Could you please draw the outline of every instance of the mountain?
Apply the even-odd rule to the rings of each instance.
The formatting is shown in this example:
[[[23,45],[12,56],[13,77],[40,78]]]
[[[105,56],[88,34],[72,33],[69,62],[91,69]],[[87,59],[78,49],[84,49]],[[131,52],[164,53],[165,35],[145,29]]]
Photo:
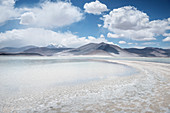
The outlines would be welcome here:
[[[90,43],[75,49],[71,49],[71,50],[60,53],[60,55],[101,55],[112,56],[119,57],[117,56],[124,57],[134,57],[139,55],[136,54],[127,52],[127,51],[115,45],[111,44],[107,44],[102,42],[103,43],[96,44],[98,43]]]
[[[0,53],[0,55],[7,56],[43,56],[41,54],[35,53]]]
[[[55,45],[51,44],[46,47],[42,47],[30,46],[21,47],[19,48],[11,47],[5,47],[0,49],[0,55],[32,55],[47,56],[51,56],[56,53],[59,52],[66,50],[72,49],[70,48],[66,48],[65,46],[61,45]]]
[[[119,47],[119,46],[111,44],[103,43],[103,42],[98,44],[96,43],[90,43],[85,45],[78,48],[72,49],[65,51],[60,52],[54,55],[66,55],[64,56],[69,55],[102,55],[106,56],[121,57],[170,57],[170,49],[155,48],[151,47],[147,47],[143,49],[132,48],[128,48],[124,49]]]
[[[71,49],[73,48],[56,48],[42,47],[37,47],[35,48],[28,49],[22,52],[25,53],[36,53],[46,56],[51,56],[55,54],[56,53],[67,50]]]
[[[147,47],[143,49],[132,48],[124,49],[125,50],[131,53],[137,54],[141,57],[170,57],[170,49],[155,48],[151,47]]]
[[[80,47],[76,48],[68,48],[56,45],[51,44],[46,47],[27,46],[26,47],[16,48],[8,47],[0,49],[0,55],[32,55],[49,56],[63,56],[86,55],[99,55],[103,56],[122,57],[170,57],[170,49],[155,48],[151,47],[147,47],[143,49],[131,48],[127,48],[123,49],[116,45],[104,43],[103,42],[101,43],[90,43]]]
[[[0,49],[0,53],[17,53],[22,52],[28,49],[35,48],[37,46],[25,46],[23,47],[18,48],[12,47],[5,47]]]
[[[49,48],[67,48],[67,47],[61,44],[55,45],[57,44],[50,44],[46,47]]]

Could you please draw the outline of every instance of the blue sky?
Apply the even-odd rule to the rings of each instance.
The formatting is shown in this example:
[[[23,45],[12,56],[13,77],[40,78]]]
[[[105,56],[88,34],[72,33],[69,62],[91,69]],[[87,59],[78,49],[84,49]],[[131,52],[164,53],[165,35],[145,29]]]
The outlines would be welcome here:
[[[70,47],[77,47],[91,42],[96,43],[104,42],[118,45],[123,48],[136,47],[140,48],[145,47],[155,47],[170,48],[170,0],[97,0],[99,1],[91,0],[72,0],[68,1],[56,0],[16,0],[18,1],[10,0],[0,0],[0,18],[0,39],[0,47],[11,46],[18,47],[28,45],[46,46],[49,44],[61,44]]]

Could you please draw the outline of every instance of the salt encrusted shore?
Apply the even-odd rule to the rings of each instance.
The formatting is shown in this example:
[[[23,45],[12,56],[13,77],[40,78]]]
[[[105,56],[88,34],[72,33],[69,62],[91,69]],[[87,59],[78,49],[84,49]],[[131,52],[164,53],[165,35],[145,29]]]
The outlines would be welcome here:
[[[123,64],[134,68],[139,72],[131,76],[119,77],[111,77],[107,79],[99,81],[93,81],[86,84],[75,85],[71,86],[60,86],[40,92],[32,93],[32,95],[28,94],[23,95],[23,96],[7,98],[1,101],[0,108],[0,112],[5,113],[13,112],[22,113],[28,112],[31,113],[35,112],[48,113],[78,113],[76,112],[83,113],[125,113],[123,112],[129,113],[133,113],[131,112],[138,113],[166,113],[170,112],[170,64],[136,61],[129,61],[107,60],[103,60],[101,61],[106,61]]]

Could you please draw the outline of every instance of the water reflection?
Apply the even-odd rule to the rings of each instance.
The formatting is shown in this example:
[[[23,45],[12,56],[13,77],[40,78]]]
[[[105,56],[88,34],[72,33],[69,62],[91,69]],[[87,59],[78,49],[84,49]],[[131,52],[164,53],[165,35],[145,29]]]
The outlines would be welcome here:
[[[42,89],[51,87],[55,87],[57,85],[65,85],[85,83],[91,81],[96,80],[105,79],[109,77],[123,76],[127,76],[135,72],[134,69],[131,68],[124,65],[117,64],[105,62],[99,62],[98,60],[88,59],[62,59],[46,58],[40,59],[32,57],[32,59],[30,58],[18,58],[16,57],[11,59],[11,57],[6,57],[2,58],[1,56],[0,63],[0,94],[6,94],[15,92],[19,92],[25,90]]]

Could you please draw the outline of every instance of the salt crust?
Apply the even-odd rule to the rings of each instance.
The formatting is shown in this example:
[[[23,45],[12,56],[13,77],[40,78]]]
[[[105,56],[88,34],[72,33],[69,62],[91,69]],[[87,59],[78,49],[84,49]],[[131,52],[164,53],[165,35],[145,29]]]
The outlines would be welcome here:
[[[111,77],[101,81],[94,81],[89,83],[77,85],[69,86],[60,86],[40,92],[31,92],[32,95],[28,94],[23,94],[9,98],[5,98],[1,100],[0,107],[0,113],[7,113],[11,112],[16,113],[28,113],[26,112],[33,113],[37,112],[46,113],[90,113],[122,113],[126,112],[127,113],[157,113],[166,113],[170,112],[170,64],[157,63],[133,61],[126,61],[110,60],[106,61],[118,63],[130,66],[137,69],[140,72],[132,76],[118,77]]]

